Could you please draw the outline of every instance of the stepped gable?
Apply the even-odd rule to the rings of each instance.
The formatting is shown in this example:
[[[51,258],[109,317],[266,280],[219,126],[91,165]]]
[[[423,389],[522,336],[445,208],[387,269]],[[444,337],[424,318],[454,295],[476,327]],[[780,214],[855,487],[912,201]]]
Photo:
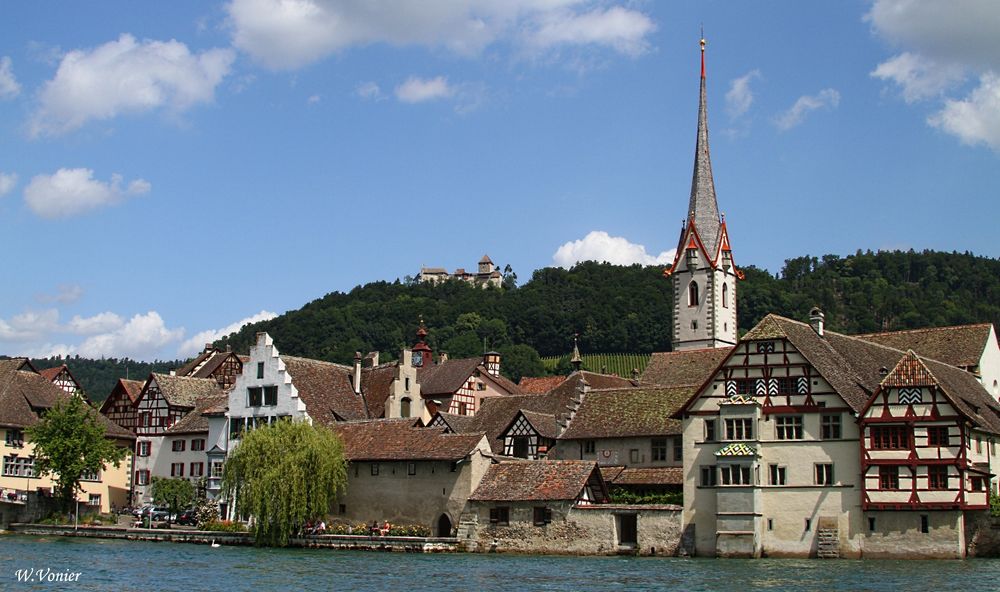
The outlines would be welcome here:
[[[972,367],[978,365],[991,333],[992,325],[987,323],[978,324],[864,334],[855,337],[904,351],[911,349],[922,357],[936,360],[958,367]]]
[[[325,424],[337,421],[368,419],[363,398],[354,392],[351,377],[354,368],[329,362],[291,356],[281,355],[281,359],[285,366],[285,370],[297,391],[299,398],[306,404],[306,411],[313,420]]]
[[[393,383],[396,377],[397,363],[392,362],[380,365],[376,367],[362,369],[362,378],[361,387],[369,418],[375,419],[385,416],[385,403],[391,394]]]
[[[518,386],[522,394],[529,395],[546,393],[560,385],[567,378],[564,376],[548,376],[544,377],[522,377],[518,383]]]
[[[479,447],[484,437],[482,433],[466,434],[445,433],[443,428],[419,428],[415,419],[393,419],[338,423],[331,426],[343,442],[345,459],[352,462],[365,461],[455,461],[465,458]]]
[[[210,414],[220,406],[226,407],[228,403],[228,395],[223,394],[202,398],[196,401],[195,408],[167,430],[166,435],[175,435],[199,433],[207,433],[209,429],[209,422],[206,413]]]
[[[151,375],[155,380],[160,389],[162,395],[169,405],[181,407],[195,407],[197,401],[202,398],[216,396],[223,393],[223,388],[213,379],[170,375],[166,374],[152,373]]]
[[[62,390],[36,371],[34,367],[24,358],[0,361],[0,425],[21,428],[29,427],[38,423],[40,413],[53,407],[60,401],[68,400],[72,395]],[[108,437],[118,439],[135,440],[134,434],[111,421],[88,406],[89,411],[104,428]]]
[[[602,487],[606,496],[606,488],[595,461],[564,460],[560,461],[544,460],[536,461],[506,461],[491,465],[479,485],[470,497],[470,501],[567,501],[576,500],[593,476]]]
[[[679,387],[647,387],[607,390],[592,390],[587,393],[569,424],[558,439],[562,440],[634,437],[668,435],[680,435],[682,431],[681,420],[671,418],[697,390],[696,385]]]
[[[682,386],[687,385],[700,385],[706,381],[728,355],[732,351],[732,347],[721,347],[665,352],[656,352],[652,354],[649,363],[640,378],[640,385]]]

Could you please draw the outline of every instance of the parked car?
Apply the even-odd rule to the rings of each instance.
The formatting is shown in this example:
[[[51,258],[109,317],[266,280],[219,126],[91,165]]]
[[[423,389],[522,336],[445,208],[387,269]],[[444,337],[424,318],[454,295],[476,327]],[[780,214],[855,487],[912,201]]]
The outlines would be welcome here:
[[[197,517],[195,509],[189,509],[182,512],[178,515],[176,519],[176,523],[181,525],[196,526],[197,524]]]
[[[170,516],[169,508],[162,507],[147,506],[141,509],[140,518],[144,519],[148,516],[151,521],[166,521]]]

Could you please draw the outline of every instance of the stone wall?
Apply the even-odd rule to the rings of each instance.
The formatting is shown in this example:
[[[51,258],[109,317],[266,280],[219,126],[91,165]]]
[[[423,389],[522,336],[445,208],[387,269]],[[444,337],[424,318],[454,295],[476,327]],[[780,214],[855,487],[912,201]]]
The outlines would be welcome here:
[[[865,517],[875,519],[875,530],[864,533],[861,537],[862,558],[948,559],[959,559],[965,556],[965,538],[963,512],[957,511],[935,511],[923,513],[911,511],[900,511],[866,512]],[[921,515],[926,515],[928,520],[928,533],[920,532]]]
[[[539,501],[514,503],[470,503],[470,515],[463,516],[463,525],[469,525],[467,529],[460,529],[460,537],[468,551],[588,555],[636,554],[643,555],[674,555],[678,551],[681,535],[680,514],[682,509],[678,506],[608,505],[574,506],[567,502],[550,502],[546,505],[551,511],[551,521],[544,525],[534,525],[534,507],[542,505]],[[636,518],[636,544],[621,542],[622,519]],[[509,525],[490,524],[490,509],[499,506],[509,507]]]
[[[966,517],[966,533],[968,542],[967,553],[969,557],[1000,557],[1000,517],[990,516],[987,511],[976,513],[968,513]]]

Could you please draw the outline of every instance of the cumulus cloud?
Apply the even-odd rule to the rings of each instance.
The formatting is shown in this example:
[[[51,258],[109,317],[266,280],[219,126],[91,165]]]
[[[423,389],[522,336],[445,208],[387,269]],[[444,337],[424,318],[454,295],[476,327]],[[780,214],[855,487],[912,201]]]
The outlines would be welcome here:
[[[238,331],[244,326],[248,324],[269,320],[276,317],[276,313],[263,310],[258,313],[249,317],[237,321],[223,328],[214,330],[206,330],[198,333],[183,342],[178,349],[178,355],[185,358],[190,357],[200,352],[206,343],[210,343],[227,336]]]
[[[371,80],[360,84],[355,89],[355,94],[362,99],[371,100],[381,100],[383,97],[381,89],[379,85]]]
[[[725,96],[727,111],[731,118],[737,118],[745,114],[753,104],[754,96],[750,87],[750,83],[753,79],[761,77],[759,70],[754,69],[746,74],[731,81],[730,87]]]
[[[637,263],[645,265],[666,264],[672,263],[676,250],[672,249],[654,256],[648,253],[643,245],[633,243],[622,237],[613,237],[604,231],[591,231],[582,239],[567,242],[559,247],[553,256],[554,263],[559,266],[569,268],[577,263],[590,260],[621,265],[628,265]]]
[[[195,54],[184,44],[177,41],[137,41],[132,35],[124,34],[116,40],[92,49],[70,51],[63,57],[54,78],[44,84],[39,94],[39,105],[28,124],[31,136],[62,134],[79,128],[90,120],[107,120],[125,113],[140,113],[162,108],[177,114],[199,103],[212,102],[215,88],[230,71],[235,55],[232,49],[213,49]]]
[[[0,99],[10,99],[15,97],[21,92],[21,86],[17,81],[13,73],[11,59],[7,55],[0,58]]]
[[[131,319],[115,330],[89,337],[75,350],[79,355],[92,358],[109,357],[128,357],[136,359],[151,359],[157,356],[163,348],[182,339],[184,334],[184,328],[168,329],[158,312],[152,311],[145,314],[136,314]]]
[[[24,342],[38,339],[48,333],[58,329],[59,312],[55,309],[48,309],[40,311],[29,311],[16,315],[9,320],[0,319],[0,341]]]
[[[875,33],[902,51],[877,65],[870,76],[896,85],[905,103],[932,101],[938,104],[939,110],[926,119],[929,124],[957,137],[964,143],[972,145],[983,144],[1000,153],[1000,119],[997,115],[997,79],[1000,73],[1000,5],[994,0],[957,0],[947,3],[904,0],[877,0],[865,17]],[[968,91],[966,83],[970,80],[978,80],[978,85]],[[964,98],[955,98],[955,93],[967,93]]]
[[[821,108],[835,108],[839,105],[840,93],[834,89],[825,89],[814,95],[806,95],[799,98],[790,108],[775,119],[775,123],[781,131],[786,131],[802,123],[807,115],[811,112]]]
[[[71,333],[82,335],[91,335],[110,332],[119,329],[125,324],[124,319],[118,315],[112,312],[105,312],[89,317],[83,317],[76,315],[67,323],[65,330]]]
[[[455,90],[442,75],[431,79],[424,79],[412,76],[395,88],[395,95],[399,101],[407,103],[416,103],[452,97],[455,93]]]
[[[10,192],[17,184],[18,176],[14,173],[5,173],[0,170],[0,197]]]
[[[128,197],[140,195],[150,192],[151,185],[143,179],[135,179],[123,188],[123,177],[118,174],[112,175],[110,182],[103,182],[93,178],[93,170],[84,168],[60,169],[52,175],[40,175],[33,177],[24,191],[24,198],[27,205],[39,216],[50,219],[65,217],[96,208],[121,202]]]
[[[415,45],[442,49],[463,56],[476,55],[492,44],[506,42],[530,54],[564,47],[602,47],[627,55],[636,55],[646,50],[648,35],[657,28],[650,18],[634,8],[609,4],[604,0],[432,0],[396,3],[388,10],[380,3],[353,2],[346,0],[233,0],[226,6],[234,45],[267,67],[274,69],[295,69],[345,49],[377,43],[399,46]]]
[[[63,284],[58,286],[55,294],[40,294],[36,296],[39,301],[45,303],[57,303],[68,304],[77,301],[83,294],[83,288],[76,284]]]

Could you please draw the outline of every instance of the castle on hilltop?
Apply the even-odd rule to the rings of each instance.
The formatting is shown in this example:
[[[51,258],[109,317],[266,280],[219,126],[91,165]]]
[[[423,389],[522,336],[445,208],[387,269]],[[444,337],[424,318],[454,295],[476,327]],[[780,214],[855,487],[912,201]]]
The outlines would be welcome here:
[[[464,268],[458,268],[453,274],[449,274],[445,268],[433,267],[422,267],[417,277],[417,282],[429,282],[433,284],[449,280],[461,280],[481,287],[491,286],[499,288],[502,283],[502,276],[498,268],[493,262],[488,255],[484,255],[478,263],[478,269],[476,273],[467,272]]]

